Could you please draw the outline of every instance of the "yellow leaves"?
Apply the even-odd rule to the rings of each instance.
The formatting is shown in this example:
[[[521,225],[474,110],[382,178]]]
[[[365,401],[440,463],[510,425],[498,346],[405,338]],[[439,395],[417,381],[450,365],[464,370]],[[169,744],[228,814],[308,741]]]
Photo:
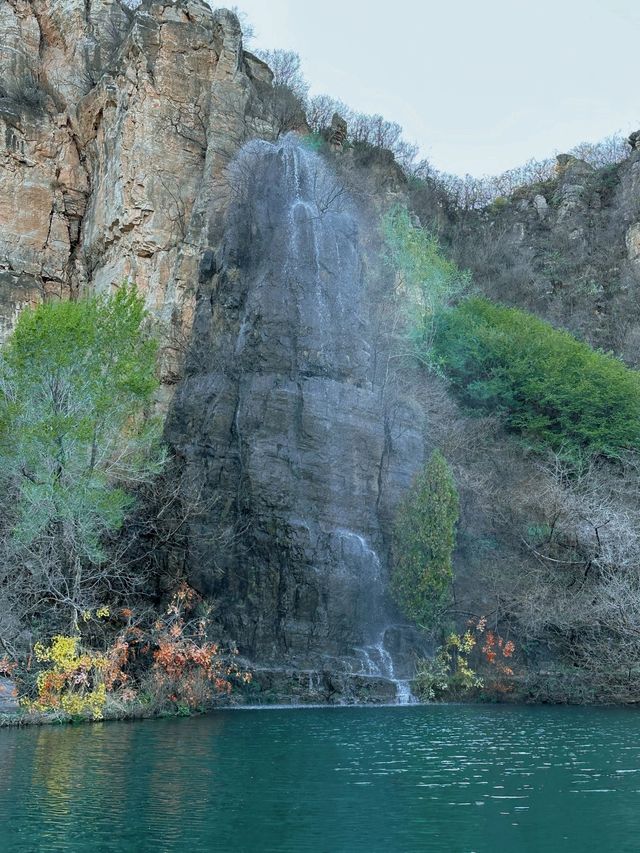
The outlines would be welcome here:
[[[80,637],[56,635],[48,647],[38,642],[34,647],[35,658],[41,662],[50,662],[53,666],[40,672],[36,680],[38,695],[34,701],[24,701],[24,705],[31,710],[45,712],[55,710],[61,710],[73,716],[89,714],[95,719],[101,719],[104,706],[107,698],[105,685],[101,678],[102,671],[106,668],[109,662],[106,656],[80,650]]]
[[[461,650],[466,654],[470,653],[476,644],[476,638],[472,635],[470,631],[466,631],[462,637],[461,646]]]
[[[90,713],[94,720],[102,719],[104,706],[106,702],[106,688],[104,684],[99,684],[95,689],[83,695],[76,693],[68,693],[61,697],[61,701],[62,709],[71,715],[76,716],[86,713]]]
[[[462,635],[451,633],[447,639],[447,644],[451,649],[455,649],[464,654],[468,654],[472,651],[476,644],[476,639],[470,631],[467,631]]]
[[[130,622],[102,653],[84,647],[80,636],[56,635],[49,644],[37,643],[34,649],[35,658],[42,664],[36,678],[36,698],[22,700],[23,706],[32,711],[45,712],[57,711],[73,716],[87,716],[101,720],[107,698],[117,693],[123,702],[136,700],[139,675],[146,668],[145,689],[155,691],[164,703],[189,709],[205,707],[217,693],[230,693],[233,679],[248,684],[252,676],[222,654],[218,644],[207,640],[208,617],[206,613],[186,622],[184,616],[185,611],[191,611],[202,603],[198,594],[182,583],[169,603],[166,613],[156,619],[153,628],[143,629]],[[94,611],[87,611],[87,620],[111,617],[109,607],[103,606]],[[114,610],[114,620],[133,618],[135,612],[127,607]],[[231,654],[238,655],[237,648]]]
[[[38,661],[42,662],[51,661],[58,671],[63,671],[76,665],[77,657],[77,649],[79,642],[79,637],[74,637],[61,635],[57,635],[53,639],[49,647],[45,647],[42,643],[36,643],[34,647],[34,652]]]
[[[95,618],[97,619],[108,618],[110,615],[110,610],[108,606],[103,605],[95,611]],[[86,623],[92,619],[94,615],[91,610],[86,610],[81,613],[82,621]]]

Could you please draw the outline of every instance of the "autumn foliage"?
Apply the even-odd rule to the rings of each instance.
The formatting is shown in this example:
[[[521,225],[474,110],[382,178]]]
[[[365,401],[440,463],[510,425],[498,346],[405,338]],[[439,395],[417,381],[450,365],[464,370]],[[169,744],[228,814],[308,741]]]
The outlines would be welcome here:
[[[445,695],[450,698],[463,696],[471,691],[486,690],[495,693],[506,693],[513,689],[509,679],[515,674],[509,663],[515,652],[515,644],[495,631],[487,629],[487,618],[470,619],[464,633],[449,633],[433,658],[418,661],[414,686],[415,692],[423,699],[429,701]]]
[[[13,674],[17,666],[16,662],[12,662],[8,657],[4,656],[5,657],[0,657],[0,676],[5,677],[11,677]]]
[[[218,695],[231,693],[233,681],[248,682],[252,676],[235,665],[236,650],[224,655],[218,644],[207,640],[208,614],[206,610],[194,615],[203,600],[188,584],[180,584],[163,613],[150,627],[145,626],[132,609],[124,608],[113,614],[106,608],[100,608],[95,614],[87,613],[85,621],[93,617],[120,622],[120,630],[105,651],[97,652],[84,647],[80,636],[55,636],[49,645],[36,644],[34,651],[36,664],[50,664],[37,672],[34,698],[24,697],[22,704],[29,711],[58,712],[75,717],[102,718],[110,701],[118,705],[118,716],[128,704],[149,708],[150,712],[173,711],[186,713],[206,707]]]
[[[45,712],[50,711],[61,711],[74,717],[86,715],[100,720],[106,700],[106,687],[101,675],[107,663],[106,656],[82,649],[79,637],[57,635],[48,646],[38,643],[33,648],[37,662],[52,664],[39,672],[36,679],[37,697],[33,700],[26,700],[22,703],[28,710]]]
[[[236,678],[245,683],[251,679],[249,673],[241,672],[233,661],[222,657],[218,644],[206,640],[207,617],[203,615],[188,622],[188,616],[202,602],[197,593],[186,584],[182,584],[175,593],[163,617],[156,622],[154,626],[151,678],[154,688],[178,706],[190,708],[207,704],[215,694],[229,694],[232,689],[232,679]]]

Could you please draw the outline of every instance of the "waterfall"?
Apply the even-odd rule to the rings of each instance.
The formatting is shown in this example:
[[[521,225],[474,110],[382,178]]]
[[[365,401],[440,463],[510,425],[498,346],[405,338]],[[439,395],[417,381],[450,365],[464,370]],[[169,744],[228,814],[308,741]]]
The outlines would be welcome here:
[[[385,639],[390,626],[386,625],[377,635],[374,642],[355,649],[362,662],[361,675],[380,677],[393,682],[396,689],[396,703],[402,705],[413,704],[417,702],[411,691],[410,680],[397,677],[393,656],[387,648]],[[386,617],[384,605],[385,597],[384,581],[381,572],[381,563],[377,554],[368,544],[363,536],[352,531],[340,529],[336,533],[348,540],[353,540],[359,547],[362,554],[367,558],[366,562],[368,578],[375,591],[374,606],[369,613],[370,623],[370,630],[376,631],[380,621]]]
[[[346,191],[321,156],[303,145],[295,134],[290,134],[277,142],[253,141],[245,145],[231,167],[230,175],[237,192],[246,199],[241,208],[245,221],[247,211],[255,219],[249,243],[252,267],[278,275],[286,293],[286,303],[273,304],[261,294],[259,308],[263,322],[275,310],[295,311],[296,339],[305,338],[303,372],[337,377],[348,371],[358,383],[366,373],[369,349],[359,341],[363,319],[361,262],[357,243],[358,217]],[[352,627],[363,639],[362,645],[353,646],[363,674],[394,682],[398,704],[414,702],[408,681],[397,677],[394,659],[384,642],[388,624],[386,584],[380,558],[363,529],[337,526],[323,534],[327,538],[326,567],[319,566],[318,571],[329,571],[351,587],[347,594],[356,597],[356,609],[363,624]],[[248,345],[249,316],[257,309],[251,300],[247,304],[234,351],[239,357]],[[306,536],[312,535],[312,520],[295,517],[289,522]],[[341,509],[332,490],[325,512],[339,518]],[[255,227],[255,220],[264,218],[264,212],[255,215],[256,208],[265,211],[270,223],[278,223],[276,228]],[[335,446],[333,458],[328,461],[330,471],[335,465],[338,477],[342,446]],[[282,259],[277,271],[265,257]],[[281,317],[273,317],[273,326],[282,329]]]
[[[245,144],[228,168],[229,200],[222,245],[212,247],[201,280],[187,377],[176,395],[169,432],[188,468],[188,476],[217,510],[201,519],[190,549],[190,571],[199,588],[220,601],[221,622],[257,670],[335,673],[338,691],[376,690],[359,678],[362,674],[395,683],[398,703],[407,701],[412,642],[397,642],[397,617],[388,599],[384,546],[391,509],[413,475],[423,450],[419,416],[405,404],[393,410],[393,448],[389,439],[386,405],[375,378],[370,296],[365,281],[358,212],[345,187],[323,158],[290,135],[276,142],[254,141]],[[229,541],[229,550],[207,548],[206,541]]]
[[[409,679],[397,678],[393,658],[385,645],[385,637],[386,631],[383,631],[375,644],[363,647],[356,650],[363,660],[363,667],[361,674],[369,676],[382,677],[394,683],[396,692],[396,703],[400,705],[416,704],[417,700],[412,693]]]

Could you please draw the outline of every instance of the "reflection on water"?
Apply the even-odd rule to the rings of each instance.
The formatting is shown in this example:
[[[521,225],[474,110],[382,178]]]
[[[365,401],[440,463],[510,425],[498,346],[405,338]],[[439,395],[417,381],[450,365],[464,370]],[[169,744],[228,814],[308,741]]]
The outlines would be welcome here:
[[[0,731],[0,852],[5,853],[111,853],[242,851],[550,851],[637,851],[640,847],[640,718],[631,710],[440,706],[426,707],[221,712],[201,719]]]

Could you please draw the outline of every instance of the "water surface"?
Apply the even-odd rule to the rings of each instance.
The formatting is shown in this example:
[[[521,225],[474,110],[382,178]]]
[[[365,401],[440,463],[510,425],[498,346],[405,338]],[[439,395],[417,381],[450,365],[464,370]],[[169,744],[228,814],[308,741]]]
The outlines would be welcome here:
[[[227,711],[196,719],[0,730],[0,852],[5,853],[130,853],[237,851],[452,851],[563,851],[636,851],[640,849],[640,717],[633,710],[521,707],[433,706],[418,707]]]

